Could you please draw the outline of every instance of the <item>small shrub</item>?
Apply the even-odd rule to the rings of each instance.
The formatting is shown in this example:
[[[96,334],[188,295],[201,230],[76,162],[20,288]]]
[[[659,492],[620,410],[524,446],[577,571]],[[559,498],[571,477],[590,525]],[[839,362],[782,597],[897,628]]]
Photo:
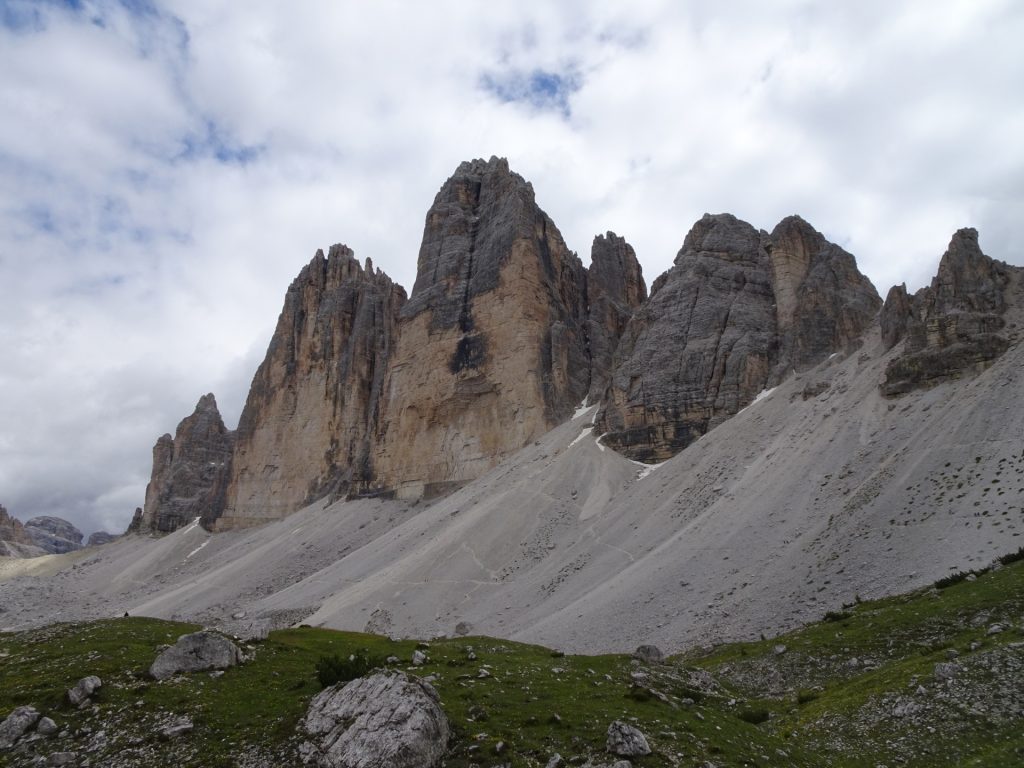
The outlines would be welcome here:
[[[647,687],[633,684],[630,688],[627,694],[628,697],[636,701],[641,702],[649,701],[653,698],[653,694]]]
[[[756,709],[750,709],[742,710],[738,715],[740,719],[746,722],[757,725],[766,722],[770,717],[768,710],[761,708]]]
[[[336,655],[322,656],[317,663],[316,668],[318,679],[323,689],[341,682],[347,682],[366,675],[373,669],[383,665],[382,660],[372,656],[364,649],[360,649],[346,658]]]
[[[1019,561],[1024,560],[1024,547],[1020,547],[1016,552],[1005,554],[997,559],[1003,565],[1008,565]]]
[[[959,583],[965,580],[972,573],[969,571],[959,571],[939,579],[934,584],[935,588],[942,590]]]
[[[820,693],[814,690],[808,689],[800,689],[797,694],[797,705],[803,705],[809,703],[819,698]]]

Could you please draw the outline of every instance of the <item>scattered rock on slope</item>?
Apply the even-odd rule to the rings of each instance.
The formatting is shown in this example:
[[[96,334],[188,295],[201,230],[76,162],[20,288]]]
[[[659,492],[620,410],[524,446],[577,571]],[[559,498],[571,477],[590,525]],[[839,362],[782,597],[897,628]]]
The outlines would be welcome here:
[[[1013,275],[1021,270],[990,258],[981,251],[976,229],[961,229],[956,232],[940,262],[938,272],[931,284],[910,297],[904,284],[890,290],[881,314],[883,341],[889,349],[905,338],[904,353],[889,364],[882,387],[883,394],[893,396],[986,368],[1009,348],[1009,341],[1001,332],[1005,325],[1006,294]]]
[[[147,487],[143,513],[139,522],[134,521],[128,530],[171,532],[199,518],[208,527],[222,511],[234,444],[234,434],[225,428],[213,394],[206,394],[198,401],[195,411],[180,422],[173,438],[168,434],[161,436],[153,448],[153,467],[151,480]]]
[[[434,768],[440,765],[448,744],[450,727],[435,690],[428,683],[400,672],[382,672],[354,680],[341,687],[335,686],[326,689],[313,698],[301,727],[311,739],[303,747],[306,759],[323,768]]]
[[[29,536],[34,544],[49,554],[62,554],[80,549],[82,545],[83,534],[70,522],[61,518],[52,516],[40,516],[28,520],[25,524],[25,531]]]
[[[150,676],[158,680],[164,680],[176,674],[210,670],[223,670],[242,662],[241,650],[231,641],[218,633],[207,631],[202,631],[181,636],[174,645],[166,649],[158,656],[149,669]]]

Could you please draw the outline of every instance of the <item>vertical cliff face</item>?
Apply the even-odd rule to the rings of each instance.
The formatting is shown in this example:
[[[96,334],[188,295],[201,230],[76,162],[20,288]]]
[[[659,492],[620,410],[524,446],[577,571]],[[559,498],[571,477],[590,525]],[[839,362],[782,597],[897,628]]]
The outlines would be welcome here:
[[[728,214],[705,215],[689,232],[672,270],[634,316],[620,342],[615,367],[597,422],[606,444],[640,461],[660,461],[674,454],[723,419],[736,412],[766,386],[776,355],[777,335],[772,291],[771,264],[761,232]]]
[[[614,353],[629,320],[637,309],[647,298],[647,292],[640,265],[633,249],[625,240],[612,232],[594,237],[591,254],[591,264],[587,272],[588,314],[586,329],[590,347],[591,367],[591,380],[588,397],[590,403],[598,403],[603,396],[611,375]]]
[[[668,458],[736,412],[793,369],[804,368],[853,343],[873,319],[881,303],[871,283],[857,270],[853,257],[832,244],[799,217],[788,217],[769,235],[727,214],[704,216],[688,234],[671,270],[656,280],[649,299],[633,316],[620,342],[611,379],[597,421],[606,443],[635,459],[651,462]]]
[[[133,520],[131,530],[142,531],[171,532],[199,518],[208,528],[223,509],[235,435],[226,429],[212,393],[201,397],[194,412],[179,423],[174,438],[167,433],[159,438],[153,449],[153,471],[147,488],[144,508],[138,520]]]
[[[768,244],[771,262],[779,337],[779,376],[783,376],[791,369],[799,370],[815,364],[831,353],[842,350],[858,340],[878,313],[882,303],[873,285],[857,268],[854,257],[835,244],[829,242],[809,224],[798,216],[790,216],[779,223],[771,233]]]
[[[368,261],[361,267],[349,248],[336,244],[326,257],[320,250],[291,285],[265,359],[256,373],[240,419],[225,512],[218,527],[239,527],[281,518],[323,495],[342,494],[366,482],[373,475],[371,441],[380,420],[384,377],[396,340],[399,313],[406,300],[405,291]]]
[[[895,287],[889,292],[881,317],[883,339],[889,349],[906,338],[903,354],[891,362],[887,369],[881,392],[888,396],[894,396],[968,373],[982,370],[1007,350],[1009,341],[1002,332],[1005,325],[1006,294],[1015,276],[1022,271],[990,258],[981,251],[976,229],[961,229],[956,232],[940,262],[938,272],[931,285],[909,296],[904,285]]]
[[[386,386],[387,410],[375,454],[376,487],[407,497],[437,494],[476,477],[571,414],[590,387],[590,368],[586,340],[586,277],[579,259],[567,248],[551,219],[536,205],[532,186],[510,171],[506,160],[464,162],[442,187],[427,215],[414,290],[403,310],[397,349],[390,363]]]

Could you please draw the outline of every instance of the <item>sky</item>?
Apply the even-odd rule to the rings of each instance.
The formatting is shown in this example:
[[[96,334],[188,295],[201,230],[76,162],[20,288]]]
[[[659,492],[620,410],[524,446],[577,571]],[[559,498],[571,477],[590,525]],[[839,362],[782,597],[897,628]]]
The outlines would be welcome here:
[[[634,245],[648,283],[670,266],[690,226],[705,212],[730,212],[764,230],[795,212],[852,253],[882,295],[896,282],[915,290],[928,282],[954,230],[974,225],[986,254],[1024,265],[1024,5],[1014,0],[944,0],[840,3],[773,0],[488,1],[436,0],[429,2],[150,0],[0,0],[0,503],[21,520],[44,514],[64,516],[84,531],[122,531],[144,496],[153,445],[212,390],[229,427],[235,427],[254,371],[265,353],[288,283],[319,249],[341,241],[411,290],[425,214],[439,188],[462,160],[498,155],[533,184],[539,202],[586,265],[594,235],[614,230]]]

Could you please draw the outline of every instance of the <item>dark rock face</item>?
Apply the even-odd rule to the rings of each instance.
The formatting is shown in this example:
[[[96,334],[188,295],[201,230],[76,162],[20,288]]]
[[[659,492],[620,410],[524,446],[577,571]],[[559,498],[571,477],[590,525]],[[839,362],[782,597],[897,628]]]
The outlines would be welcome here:
[[[615,369],[597,421],[605,443],[637,460],[653,462],[666,459],[742,407],[766,386],[776,356],[777,334],[771,283],[771,264],[760,232],[729,214],[715,216],[705,215],[691,230],[664,283],[635,314],[619,344]]]
[[[1005,325],[1006,294],[1013,278],[1022,271],[990,258],[981,251],[976,230],[967,228],[956,231],[940,263],[938,272],[931,285],[908,297],[905,286],[894,287],[889,293],[881,316],[883,339],[888,349],[906,338],[904,353],[889,364],[882,387],[883,395],[894,396],[968,373],[981,371],[1006,351],[1010,342],[1001,332]]]
[[[200,399],[193,414],[179,422],[174,439],[168,433],[160,437],[153,449],[153,468],[151,480],[147,487],[145,505],[137,529],[144,531],[171,532],[199,518],[204,526],[210,526],[223,509],[235,435],[226,429],[212,394],[207,394]]]
[[[772,266],[773,284],[780,341],[779,352],[779,379],[792,369],[800,370],[812,366],[831,353],[843,350],[858,340],[877,314],[882,303],[873,285],[858,271],[854,257],[838,246],[829,242],[809,224],[798,216],[790,216],[778,224],[771,233],[768,246]]]
[[[219,527],[236,527],[281,518],[316,499],[329,495],[339,496],[366,483],[373,474],[371,440],[380,423],[385,374],[396,343],[399,313],[406,301],[405,291],[368,260],[363,268],[345,245],[334,245],[326,257],[320,250],[290,286],[266,357],[255,375],[239,424],[226,512]]]
[[[104,531],[98,531],[91,534],[88,539],[86,546],[92,547],[108,544],[119,538],[118,535],[109,533]]]
[[[633,249],[623,238],[610,232],[594,237],[591,254],[591,263],[587,276],[587,287],[589,308],[587,325],[591,362],[591,381],[587,402],[594,403],[599,402],[604,393],[612,371],[614,353],[629,320],[637,309],[647,298],[647,292],[640,265]]]
[[[431,496],[475,478],[570,415],[591,386],[586,338],[586,274],[577,256],[569,251],[555,225],[535,202],[532,186],[510,171],[506,160],[494,158],[463,163],[442,187],[427,215],[413,294],[404,307],[397,349],[390,363],[386,387],[389,399],[375,457],[376,487],[404,497]]]
[[[881,302],[869,281],[857,271],[853,257],[829,242],[799,217],[786,218],[770,236],[728,214],[704,215],[687,236],[673,268],[655,282],[650,298],[632,317],[615,355],[615,367],[597,422],[607,444],[633,458],[647,462],[665,460],[751,402],[760,391],[782,379],[790,370],[805,368],[852,344],[871,322]]]
[[[25,531],[30,537],[35,545],[49,554],[61,554],[77,550],[82,547],[83,534],[70,522],[61,518],[50,516],[40,516],[28,520],[25,524]]]

